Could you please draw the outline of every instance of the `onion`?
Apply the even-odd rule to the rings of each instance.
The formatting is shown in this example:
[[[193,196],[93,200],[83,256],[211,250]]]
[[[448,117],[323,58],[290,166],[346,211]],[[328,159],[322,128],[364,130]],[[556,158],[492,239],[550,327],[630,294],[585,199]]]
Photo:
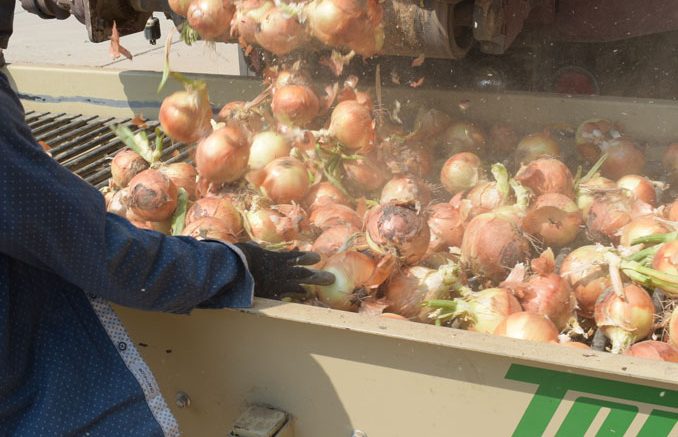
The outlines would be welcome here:
[[[320,182],[320,183],[313,185],[310,189],[303,202],[307,209],[311,211],[320,206],[329,203],[335,203],[350,206],[350,200],[342,191],[333,184],[329,182]]]
[[[257,28],[268,11],[274,7],[273,1],[265,0],[245,0],[238,3],[233,21],[237,33],[241,40],[249,44],[256,44],[255,35]]]
[[[159,112],[159,120],[164,132],[173,140],[188,143],[195,143],[208,134],[212,129],[210,121],[212,116],[212,111],[209,102],[206,88],[200,87],[197,89],[190,89],[186,91],[178,91],[163,99]]]
[[[573,198],[574,194],[574,184],[573,177],[569,169],[562,161],[552,158],[540,158],[530,162],[520,168],[515,177],[516,180],[531,190],[537,196],[547,193],[559,193],[569,197]]]
[[[242,129],[249,133],[263,131],[264,119],[257,111],[250,111],[246,109],[246,102],[242,101],[233,101],[224,105],[216,116],[216,121],[233,127]]]
[[[660,272],[671,275],[678,275],[678,240],[674,240],[663,244],[653,258],[652,267]],[[678,295],[678,286],[675,285],[674,281],[665,281],[666,283],[662,288],[662,290],[674,297]]]
[[[348,100],[339,103],[332,112],[329,129],[330,133],[343,145],[350,150],[365,153],[369,152],[373,147],[375,139],[375,122],[372,117],[368,107],[354,100]]]
[[[230,24],[234,14],[235,8],[230,0],[193,0],[187,11],[187,17],[189,25],[200,34],[201,37],[206,40],[215,40],[224,35],[228,35],[230,31]]]
[[[211,197],[198,200],[188,210],[184,221],[188,225],[204,217],[211,217],[222,221],[232,235],[237,236],[242,232],[242,217],[229,198],[225,197],[222,198]]]
[[[417,144],[422,144],[431,148],[436,144],[439,137],[449,126],[452,122],[451,117],[446,113],[436,109],[429,109],[420,107],[416,115],[413,131],[407,137],[406,145],[411,146]]]
[[[253,137],[249,155],[249,159],[248,164],[251,169],[256,170],[261,169],[274,160],[278,158],[289,156],[291,148],[289,143],[285,137],[273,131],[265,131],[257,134]]]
[[[168,0],[168,3],[173,12],[183,17],[187,17],[187,12],[192,0]]]
[[[287,240],[286,229],[275,225],[283,220],[283,215],[267,207],[255,207],[245,212],[244,217],[244,223],[251,238],[255,241],[276,244]]]
[[[570,243],[575,240],[579,232],[580,227],[583,223],[583,219],[580,211],[576,204],[571,198],[559,193],[547,193],[538,197],[532,205],[526,215],[523,221],[523,227],[525,231],[540,238],[548,246],[562,247]]]
[[[464,293],[463,297],[454,299],[445,309],[452,309],[450,316],[461,320],[465,328],[472,331],[493,334],[500,323],[510,315],[522,311],[522,307],[516,298],[504,288],[490,288],[477,292],[473,292],[469,291]]]
[[[575,135],[575,143],[578,151],[584,159],[591,163],[595,162],[600,156],[600,149],[604,143],[611,140],[622,136],[621,129],[614,123],[605,119],[590,119],[580,124]]]
[[[584,220],[588,220],[588,215],[590,208],[593,203],[596,194],[612,191],[616,191],[617,187],[615,182],[609,179],[600,176],[589,179],[586,183],[580,183],[577,192],[577,204],[582,212]]]
[[[379,203],[384,204],[391,202],[402,204],[411,204],[428,205],[431,199],[431,190],[424,182],[411,176],[401,175],[396,175],[383,186]]]
[[[530,243],[520,230],[514,219],[505,215],[497,213],[485,213],[475,217],[467,224],[461,244],[461,259],[475,274],[493,281],[498,282],[504,279],[510,269],[518,263],[526,260],[530,253]]]
[[[162,233],[170,236],[171,230],[171,219],[160,222],[147,221],[135,215],[130,211],[128,211],[127,219],[135,226],[140,229],[149,230]]]
[[[518,339],[551,343],[557,342],[559,333],[554,324],[546,317],[542,315],[529,312],[517,312],[511,314],[507,317],[499,324],[494,332],[495,335],[503,336]]]
[[[459,268],[451,262],[443,265],[436,270],[420,266],[409,267],[395,273],[386,286],[385,295],[390,305],[385,309],[389,312],[394,312],[406,318],[429,323],[433,321],[428,316],[434,309],[422,305],[425,301],[445,299],[449,299],[453,286],[459,281]]]
[[[199,143],[196,152],[195,160],[198,173],[201,177],[210,182],[218,185],[235,181],[241,177],[246,171],[249,158],[249,147],[243,132],[237,128],[228,126],[217,129]]]
[[[441,251],[446,251],[450,247],[460,247],[464,232],[464,220],[462,215],[458,209],[447,203],[439,203],[430,206],[428,209],[428,226],[430,230],[431,237],[428,250],[429,253]]]
[[[346,160],[343,163],[343,167],[346,174],[347,181],[351,187],[361,192],[369,192],[378,190],[384,185],[387,177],[382,168],[376,164],[369,157],[365,156],[358,159]]]
[[[302,162],[295,158],[289,157],[278,158],[267,164],[264,169],[253,172],[248,175],[248,179],[256,186],[261,189],[264,194],[275,203],[281,203],[300,202],[306,195],[310,187],[310,181],[307,169]]]
[[[543,275],[536,275],[529,279],[526,285],[520,288],[518,299],[525,311],[531,312],[544,315],[552,321],[558,330],[564,330],[569,322],[574,316],[574,311],[576,303],[575,297],[567,281],[554,273],[550,273]]]
[[[561,154],[560,147],[557,141],[553,139],[551,135],[547,132],[540,132],[527,135],[519,142],[515,150],[514,158],[516,165],[521,165],[526,164],[538,159],[545,158],[558,158]]]
[[[360,229],[350,224],[338,224],[324,230],[318,237],[313,244],[312,251],[324,256],[329,256],[334,254],[348,242],[355,234],[360,232]]]
[[[514,151],[519,143],[519,138],[513,127],[506,123],[497,123],[492,126],[489,132],[489,138],[490,150],[500,156],[507,155]]]
[[[618,231],[632,220],[632,209],[631,200],[620,194],[609,193],[603,196],[599,196],[595,198],[590,208],[586,224],[589,238],[594,241],[603,243],[610,241],[617,243],[619,239]]]
[[[462,152],[471,152],[480,155],[484,154],[487,142],[484,132],[474,123],[466,121],[459,121],[451,124],[445,131],[442,136],[442,142],[446,153],[455,154]]]
[[[370,278],[374,272],[375,266],[374,261],[368,256],[359,252],[353,251],[348,251],[333,255],[328,260],[322,270],[333,273],[335,277],[335,281],[332,285],[315,287],[316,294],[320,300],[331,308],[349,311],[356,311],[359,304],[360,295],[355,294],[356,290],[364,286]]]
[[[123,218],[127,216],[129,200],[129,192],[127,188],[120,190],[113,193],[107,205],[107,212],[117,215]]]
[[[286,12],[274,7],[267,12],[263,17],[255,33],[255,40],[261,47],[277,55],[285,55],[302,46],[307,41],[307,37],[304,26],[300,24],[296,16],[290,15]]]
[[[129,207],[135,215],[144,220],[156,222],[160,222],[169,219],[172,215],[177,205],[177,199],[178,191],[176,186],[167,176],[163,175],[159,170],[149,169],[141,172],[132,179],[129,184]]]
[[[580,316],[589,319],[593,318],[595,304],[602,293],[611,286],[611,281],[605,257],[605,250],[601,250],[597,247],[592,245],[588,245],[579,247],[566,256],[561,264],[560,271],[561,277],[567,281],[572,289],[577,302],[577,309]]]
[[[678,363],[678,349],[669,344],[659,341],[647,340],[631,345],[624,353],[624,355],[643,358],[663,361],[667,362]]]
[[[667,146],[662,158],[662,164],[667,176],[667,180],[672,184],[678,183],[678,143],[674,143]]]
[[[626,175],[617,180],[617,187],[629,193],[634,199],[642,201],[656,208],[657,201],[655,188],[652,182],[648,179],[642,176],[636,175]]]
[[[317,96],[310,87],[301,85],[287,85],[274,90],[271,106],[274,115],[277,121],[283,124],[287,125],[303,127],[315,119],[320,110],[320,102]]]
[[[192,165],[184,162],[177,162],[161,166],[157,169],[166,176],[179,188],[183,188],[187,193],[191,201],[197,198],[197,171]]]
[[[463,152],[451,156],[445,163],[441,169],[440,178],[442,184],[449,193],[454,194],[467,190],[476,186],[483,177],[482,163],[479,157],[473,153],[467,152]]]
[[[123,149],[116,153],[111,163],[111,176],[112,188],[119,189],[126,188],[130,180],[139,173],[149,167],[148,162],[137,153],[129,149]]]
[[[675,306],[671,315],[667,326],[668,336],[668,342],[675,347],[678,348],[678,305]]]
[[[338,225],[350,225],[354,228],[361,229],[363,224],[359,215],[351,208],[342,204],[328,203],[319,206],[312,211],[310,217],[310,221],[312,225],[323,231]]]
[[[237,235],[233,234],[231,228],[225,223],[223,221],[213,217],[201,217],[186,226],[182,232],[182,235],[189,236],[202,240],[208,239],[229,242],[233,243],[238,241]]]
[[[422,259],[426,253],[430,240],[430,233],[425,215],[407,207],[392,203],[377,206],[368,211],[365,221],[367,242],[376,253],[393,255],[407,264],[414,264]]]
[[[678,221],[678,199],[677,199],[672,202],[672,203],[668,205],[665,211],[666,213],[666,218],[671,221]]]
[[[491,171],[496,181],[490,182],[480,182],[467,193],[466,198],[470,203],[471,207],[470,212],[470,218],[481,213],[489,212],[499,207],[508,206],[511,202],[511,190],[508,173],[505,167],[501,164],[493,164]]]
[[[611,141],[603,147],[603,151],[607,154],[607,158],[601,168],[601,174],[606,177],[616,180],[626,175],[642,173],[645,166],[645,157],[643,153],[632,140],[623,137]]]
[[[665,234],[671,231],[669,228],[657,219],[657,217],[653,215],[648,215],[646,216],[641,216],[634,219],[621,228],[621,233],[620,244],[623,246],[630,247],[633,241],[639,238],[657,234]]]
[[[648,293],[642,288],[632,283],[624,284],[625,301],[610,289],[601,296],[595,306],[595,322],[598,327],[611,342],[611,353],[621,353],[638,340],[645,338],[652,332],[654,319],[654,306]]]

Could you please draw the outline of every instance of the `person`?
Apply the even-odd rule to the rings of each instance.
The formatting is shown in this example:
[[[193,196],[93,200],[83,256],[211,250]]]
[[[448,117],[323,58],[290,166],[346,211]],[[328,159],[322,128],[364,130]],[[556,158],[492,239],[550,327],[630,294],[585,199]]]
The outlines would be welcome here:
[[[104,198],[97,190],[55,162],[37,144],[24,120],[23,106],[0,71],[0,436],[177,436],[180,429],[159,392],[158,386],[108,302],[144,310],[187,314],[195,308],[249,307],[254,296],[275,297],[280,293],[303,292],[301,284],[332,284],[334,276],[302,267],[320,261],[316,254],[300,252],[275,253],[251,244],[231,244],[215,241],[200,241],[187,237],[171,237],[152,231],[138,229],[124,219],[106,212]],[[0,15],[0,45],[6,49],[12,22]],[[237,336],[236,331],[221,335]]]

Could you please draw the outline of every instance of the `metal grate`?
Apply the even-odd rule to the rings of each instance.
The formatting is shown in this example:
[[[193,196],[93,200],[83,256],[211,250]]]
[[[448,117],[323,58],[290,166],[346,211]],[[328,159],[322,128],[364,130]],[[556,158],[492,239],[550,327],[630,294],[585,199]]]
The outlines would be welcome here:
[[[147,128],[141,128],[132,123],[132,119],[103,118],[105,117],[31,111],[26,113],[25,119],[37,141],[41,142],[49,147],[51,155],[56,161],[99,189],[106,186],[110,177],[110,162],[116,152],[125,146],[115,135],[110,128],[116,125],[125,125],[135,133],[145,130],[150,140],[155,141],[155,128],[160,124],[156,121],[146,121]],[[183,143],[172,143],[170,139],[164,138],[163,162],[168,163],[180,161],[187,161],[189,157],[189,148]]]

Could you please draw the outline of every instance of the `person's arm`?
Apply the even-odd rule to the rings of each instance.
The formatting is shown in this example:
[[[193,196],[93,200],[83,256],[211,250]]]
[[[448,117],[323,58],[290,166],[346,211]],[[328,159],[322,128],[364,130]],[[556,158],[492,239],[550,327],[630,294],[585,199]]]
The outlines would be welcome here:
[[[0,74],[0,252],[23,262],[51,271],[84,291],[123,305],[143,309],[177,312],[186,312],[197,306],[218,307],[246,307],[252,305],[254,281],[237,250],[219,242],[200,242],[188,237],[168,237],[156,232],[137,229],[127,221],[106,212],[103,196],[94,188],[61,166],[44,153],[35,142],[23,119],[23,111],[4,75]]]

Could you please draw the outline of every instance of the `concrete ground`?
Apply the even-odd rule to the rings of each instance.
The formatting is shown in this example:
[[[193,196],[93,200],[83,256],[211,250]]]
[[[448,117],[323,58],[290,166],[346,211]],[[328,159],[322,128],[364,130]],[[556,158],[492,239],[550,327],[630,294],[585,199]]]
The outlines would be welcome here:
[[[38,64],[47,64],[96,67],[121,70],[161,70],[163,63],[163,51],[166,37],[174,25],[160,13],[155,13],[161,24],[162,36],[156,45],[151,45],[141,33],[121,37],[121,44],[133,54],[133,61],[122,58],[113,61],[109,53],[109,43],[91,43],[88,38],[86,27],[73,17],[63,20],[45,20],[25,11],[17,1],[15,13],[14,33],[10,41],[9,48],[4,52],[7,63]],[[241,63],[238,45],[221,43],[209,46],[203,42],[199,42],[189,47],[179,40],[178,32],[174,32],[171,59],[172,69],[176,71],[236,75],[247,70]]]

